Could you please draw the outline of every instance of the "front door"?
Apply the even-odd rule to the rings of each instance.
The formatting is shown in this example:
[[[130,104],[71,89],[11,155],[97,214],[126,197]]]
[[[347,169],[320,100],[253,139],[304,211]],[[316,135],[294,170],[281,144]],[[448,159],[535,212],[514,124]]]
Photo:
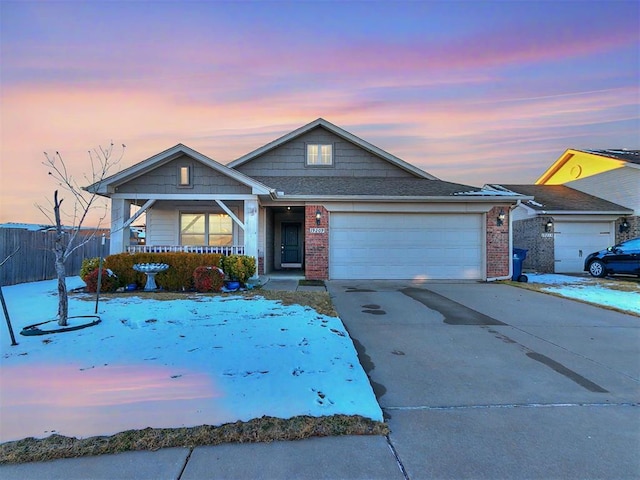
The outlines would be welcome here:
[[[281,238],[281,261],[282,267],[297,268],[301,268],[301,254],[300,223],[282,223]]]

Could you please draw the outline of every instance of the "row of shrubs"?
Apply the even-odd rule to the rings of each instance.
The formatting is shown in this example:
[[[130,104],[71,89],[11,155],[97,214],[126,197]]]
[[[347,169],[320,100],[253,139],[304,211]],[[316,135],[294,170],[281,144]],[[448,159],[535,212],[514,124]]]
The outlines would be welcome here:
[[[101,281],[101,291],[114,291],[119,288],[134,284],[138,287],[144,286],[146,282],[146,275],[133,269],[133,265],[140,263],[165,263],[170,267],[163,272],[157,274],[156,279],[157,286],[170,291],[219,291],[225,279],[238,281],[244,284],[256,273],[256,265],[254,257],[242,255],[202,254],[188,253],[139,253],[133,254],[124,253],[107,256],[103,262],[103,273]],[[87,285],[88,291],[96,291],[99,266],[99,258],[83,259],[80,275]],[[217,287],[217,290],[208,289]]]

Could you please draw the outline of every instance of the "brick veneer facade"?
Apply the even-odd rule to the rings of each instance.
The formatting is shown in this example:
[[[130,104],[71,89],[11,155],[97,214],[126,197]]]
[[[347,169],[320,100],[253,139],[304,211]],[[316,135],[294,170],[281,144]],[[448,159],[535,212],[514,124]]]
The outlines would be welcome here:
[[[527,256],[523,264],[523,271],[532,271],[542,273],[554,273],[555,263],[555,255],[553,226],[548,233],[545,229],[546,223],[553,217],[543,216],[538,216],[523,220],[513,222],[513,244],[515,248],[527,249]]]
[[[501,277],[509,276],[509,262],[511,255],[509,248],[509,206],[503,207],[495,207],[489,211],[486,217],[486,244],[487,279]],[[502,225],[497,225],[497,218],[501,211],[506,215]]]
[[[257,268],[258,272],[257,271],[258,275],[264,275],[265,271],[264,266],[264,254],[259,252],[258,260],[258,264]]]
[[[615,242],[618,243],[635,238],[640,237],[640,216],[628,216],[626,217],[621,217],[616,221],[615,226]],[[620,227],[625,219],[628,225],[628,229],[624,232],[620,231]]]
[[[324,280],[328,279],[329,265],[329,213],[323,206],[315,205],[305,205],[305,277],[310,280]],[[316,212],[320,210],[321,216],[320,224],[316,224]],[[315,228],[324,230],[320,233],[311,233]]]

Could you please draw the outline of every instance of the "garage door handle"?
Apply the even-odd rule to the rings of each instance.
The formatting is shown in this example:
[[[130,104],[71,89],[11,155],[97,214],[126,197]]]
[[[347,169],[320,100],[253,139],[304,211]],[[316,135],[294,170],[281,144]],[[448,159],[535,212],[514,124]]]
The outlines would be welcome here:
[[[579,254],[580,259],[583,255],[583,252],[580,248],[579,253]]]

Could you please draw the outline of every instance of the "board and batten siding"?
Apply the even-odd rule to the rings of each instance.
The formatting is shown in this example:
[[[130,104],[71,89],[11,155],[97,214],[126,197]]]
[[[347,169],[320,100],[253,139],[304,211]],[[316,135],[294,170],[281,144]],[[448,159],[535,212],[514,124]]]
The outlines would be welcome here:
[[[117,193],[122,193],[179,194],[251,194],[251,188],[187,156],[184,155],[156,168],[117,187]],[[191,170],[192,185],[186,187],[178,186],[178,174],[181,166],[189,166]]]
[[[413,177],[414,175],[394,165],[372,153],[332,133],[321,127],[317,127],[309,132],[259,156],[235,169],[249,176],[298,176],[302,177],[325,176],[397,177]],[[306,166],[306,144],[333,144],[333,166]]]

